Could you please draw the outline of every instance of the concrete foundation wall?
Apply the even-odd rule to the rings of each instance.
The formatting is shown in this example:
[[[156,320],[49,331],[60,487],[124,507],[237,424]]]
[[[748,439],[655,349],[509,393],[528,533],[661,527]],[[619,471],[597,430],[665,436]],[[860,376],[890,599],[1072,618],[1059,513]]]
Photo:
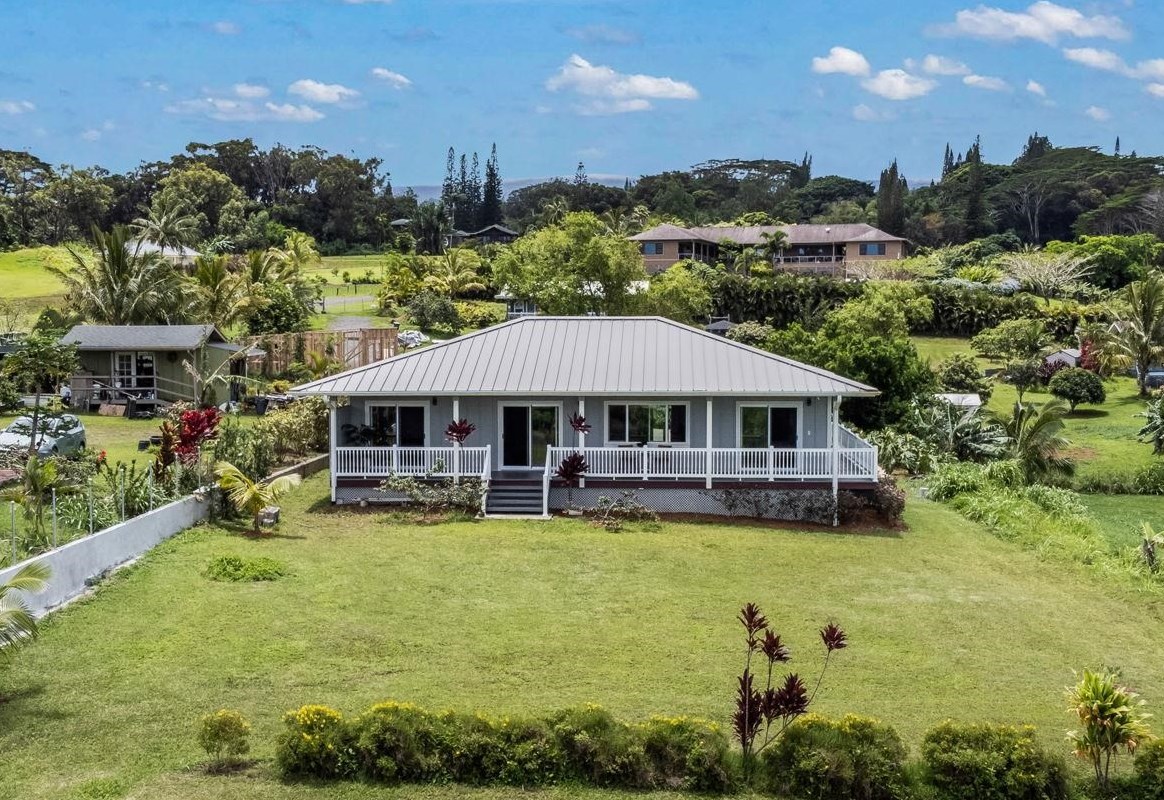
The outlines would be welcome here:
[[[91,535],[71,542],[51,552],[0,571],[0,583],[4,583],[30,561],[39,561],[50,567],[52,573],[45,591],[23,597],[32,610],[38,616],[83,594],[92,580],[145,553],[161,542],[205,519],[209,511],[210,501],[187,497]]]

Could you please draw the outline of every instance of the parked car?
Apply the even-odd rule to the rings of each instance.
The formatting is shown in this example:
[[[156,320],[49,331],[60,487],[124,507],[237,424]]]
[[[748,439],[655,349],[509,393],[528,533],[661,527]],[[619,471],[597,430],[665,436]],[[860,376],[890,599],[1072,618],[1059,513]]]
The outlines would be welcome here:
[[[42,456],[75,454],[86,447],[86,431],[84,425],[79,418],[71,414],[42,416],[38,421],[37,452]],[[0,450],[27,450],[32,440],[32,418],[28,416],[21,416],[12,421],[0,434]]]

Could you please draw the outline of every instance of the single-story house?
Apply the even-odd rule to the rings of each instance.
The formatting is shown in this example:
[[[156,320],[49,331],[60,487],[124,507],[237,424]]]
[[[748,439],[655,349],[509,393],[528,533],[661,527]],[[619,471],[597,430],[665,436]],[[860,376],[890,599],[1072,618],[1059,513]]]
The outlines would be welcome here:
[[[781,231],[787,237],[785,246],[773,260],[774,265],[788,269],[830,269],[847,263],[901,259],[905,257],[907,240],[887,233],[869,225],[862,224],[807,224],[768,226],[705,226],[685,227],[663,224],[629,237],[631,241],[639,243],[647,272],[661,272],[681,260],[692,259],[713,263],[719,258],[720,243],[726,241],[742,247],[758,247],[764,245],[768,236]]]
[[[62,342],[76,344],[81,367],[70,381],[73,406],[79,408],[94,408],[102,404],[126,405],[143,410],[155,410],[176,401],[222,403],[229,399],[238,399],[242,391],[241,380],[231,382],[230,378],[246,378],[248,352],[230,342],[212,325],[82,325],[76,326],[61,338]],[[191,375],[188,364],[195,369],[200,378]]]
[[[201,253],[191,248],[183,246],[171,246],[163,247],[151,241],[144,239],[138,239],[131,243],[131,247],[140,255],[153,254],[160,254],[163,259],[175,266],[187,267],[192,266]]]
[[[507,244],[512,242],[519,237],[518,232],[500,224],[492,224],[481,229],[467,234],[467,238],[476,242],[483,244]]]
[[[1062,364],[1064,366],[1070,368],[1079,367],[1081,360],[1081,350],[1076,348],[1066,348],[1055,351],[1044,358],[1044,363],[1048,365]]]
[[[484,511],[547,514],[568,504],[568,488],[553,476],[565,457],[581,453],[590,467],[572,496],[575,504],[593,508],[602,496],[618,498],[623,490],[636,490],[638,501],[659,511],[726,515],[746,497],[775,517],[806,518],[833,507],[838,489],[870,490],[878,481],[877,449],[840,424],[839,411],[844,398],[876,395],[874,387],[659,317],[537,317],[521,318],[294,388],[292,394],[326,397],[331,407],[331,497],[335,503],[390,502],[403,498],[378,488],[392,474],[482,480]],[[477,427],[463,444],[446,441],[448,423],[464,418]]]
[[[494,299],[505,303],[506,307],[506,318],[511,320],[516,318],[528,316],[535,316],[538,312],[537,306],[535,301],[517,297],[510,292],[507,288],[503,288],[499,293],[495,295]]]

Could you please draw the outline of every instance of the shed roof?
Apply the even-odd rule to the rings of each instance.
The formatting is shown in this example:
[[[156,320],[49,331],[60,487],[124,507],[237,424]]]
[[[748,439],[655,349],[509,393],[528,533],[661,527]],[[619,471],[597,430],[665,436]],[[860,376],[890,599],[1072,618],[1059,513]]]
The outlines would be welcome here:
[[[80,351],[135,349],[157,351],[183,351],[194,350],[209,342],[226,342],[225,337],[212,325],[83,325],[75,326],[61,338],[62,342],[76,344]]]
[[[131,243],[139,254],[152,254],[159,253],[171,258],[193,259],[201,255],[201,253],[191,248],[183,246],[175,246],[171,245],[164,248],[154,242],[144,238],[135,240]]]
[[[467,234],[470,236],[479,236],[491,231],[496,231],[507,235],[518,236],[518,232],[500,224],[495,223]]]
[[[819,369],[659,317],[525,317],[297,387],[293,392],[320,395],[444,395],[555,396],[565,395],[670,396],[689,394],[773,396],[870,396],[878,390]]]
[[[758,245],[764,243],[764,236],[781,230],[787,237],[789,246],[854,242],[906,241],[866,224],[804,224],[773,226],[700,226],[687,228],[666,224],[658,226],[631,237],[635,241],[702,241],[713,243],[726,239],[741,245]]]

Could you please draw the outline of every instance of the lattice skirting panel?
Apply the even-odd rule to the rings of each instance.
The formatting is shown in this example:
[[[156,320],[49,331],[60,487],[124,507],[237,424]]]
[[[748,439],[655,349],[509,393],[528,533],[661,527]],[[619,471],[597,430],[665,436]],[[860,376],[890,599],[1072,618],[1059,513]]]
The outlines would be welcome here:
[[[752,488],[738,489],[645,488],[633,491],[590,487],[573,489],[573,506],[579,508],[588,509],[598,506],[600,497],[606,497],[613,501],[619,500],[625,493],[641,504],[658,512],[742,517],[832,524],[835,504],[830,490],[813,489],[795,490],[773,490]],[[568,504],[568,489],[555,487],[550,491],[550,507],[552,511],[566,508]]]
[[[403,503],[408,499],[403,493],[383,491],[374,487],[344,487],[340,486],[335,489],[335,503],[340,504],[356,504],[362,501],[379,504]]]

